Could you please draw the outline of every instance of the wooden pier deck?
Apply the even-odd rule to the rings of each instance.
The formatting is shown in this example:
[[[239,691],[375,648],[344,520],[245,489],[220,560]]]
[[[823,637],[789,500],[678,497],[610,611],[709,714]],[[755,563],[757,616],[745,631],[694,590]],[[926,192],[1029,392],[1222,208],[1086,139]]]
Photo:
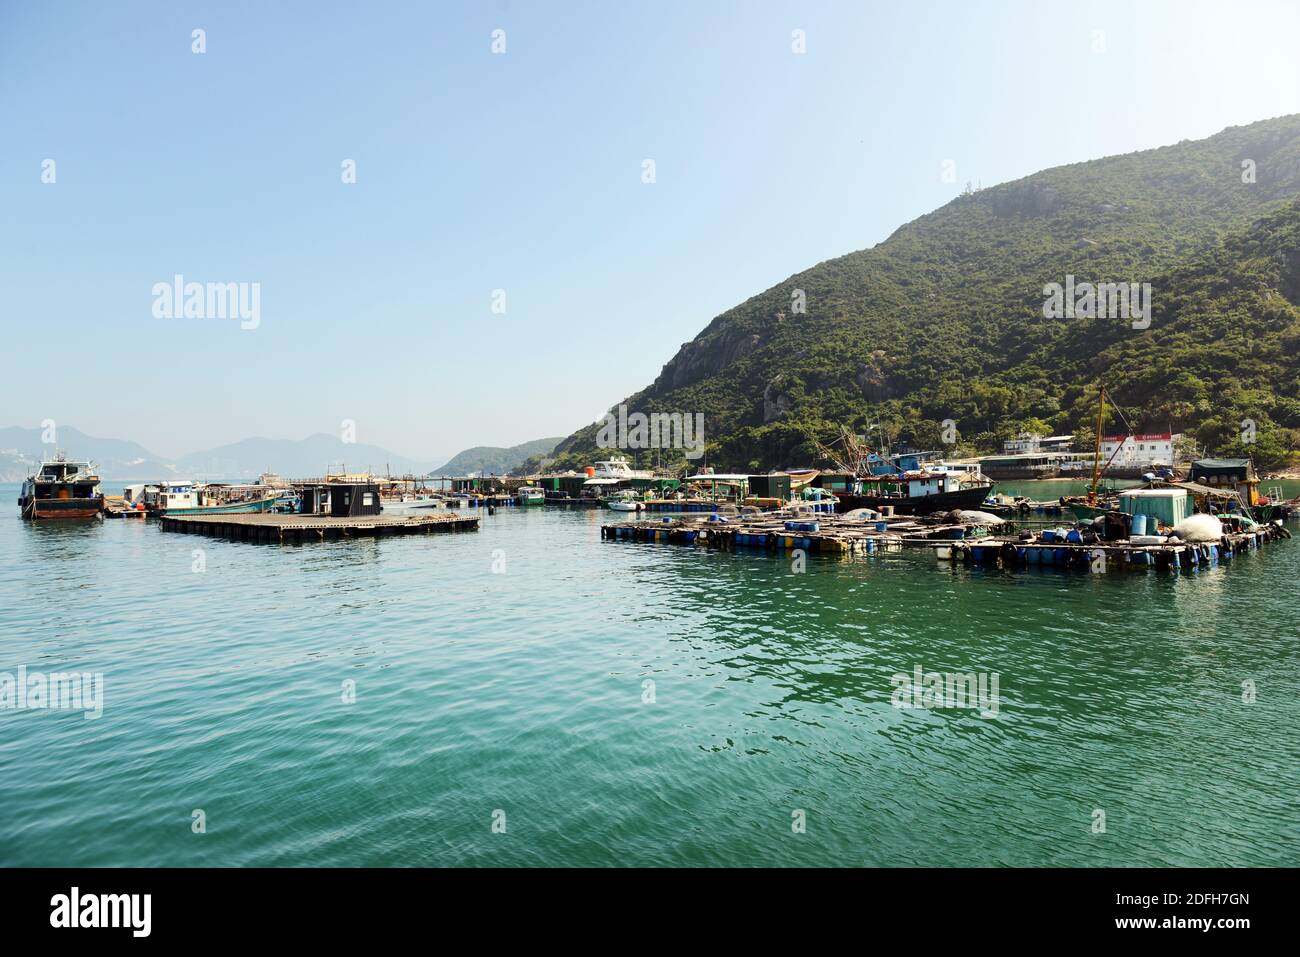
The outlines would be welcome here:
[[[103,510],[104,516],[108,518],[144,518],[146,514],[144,510],[137,510],[127,505],[122,496],[105,496]]]
[[[428,514],[384,514],[372,516],[338,517],[294,514],[250,513],[223,515],[163,516],[160,520],[163,530],[188,534],[198,534],[240,542],[290,544],[366,536],[370,537],[478,530],[479,518],[442,513]]]

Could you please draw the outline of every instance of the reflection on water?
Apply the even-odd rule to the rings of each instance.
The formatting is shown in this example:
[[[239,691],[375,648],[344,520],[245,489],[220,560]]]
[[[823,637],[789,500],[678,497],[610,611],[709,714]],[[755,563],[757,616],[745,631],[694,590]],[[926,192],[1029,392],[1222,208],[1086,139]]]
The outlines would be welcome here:
[[[1007,572],[937,563],[928,552],[897,552],[850,560],[810,560],[801,575],[783,557],[599,541],[610,513],[501,510],[476,533],[268,548],[162,533],[153,522],[115,521],[75,527],[0,519],[0,669],[74,667],[106,673],[104,717],[92,723],[62,712],[0,712],[0,762],[41,772],[0,778],[0,864],[1069,864],[1275,864],[1295,859],[1298,829],[1289,752],[1300,705],[1284,693],[1296,674],[1295,616],[1285,587],[1300,567],[1300,540],[1195,574],[1091,576],[1048,569]],[[962,710],[893,708],[891,675],[928,671],[998,673],[998,717]],[[207,810],[210,832],[199,842],[188,831],[193,807]],[[489,815],[499,807],[509,814],[509,840],[493,839]],[[807,812],[808,833],[791,835],[791,810]],[[1090,833],[1095,808],[1107,810],[1108,834]],[[1243,679],[1262,689],[1255,704],[1242,704]],[[205,551],[205,572],[192,572],[194,548]],[[355,681],[355,704],[343,703],[344,681]]]

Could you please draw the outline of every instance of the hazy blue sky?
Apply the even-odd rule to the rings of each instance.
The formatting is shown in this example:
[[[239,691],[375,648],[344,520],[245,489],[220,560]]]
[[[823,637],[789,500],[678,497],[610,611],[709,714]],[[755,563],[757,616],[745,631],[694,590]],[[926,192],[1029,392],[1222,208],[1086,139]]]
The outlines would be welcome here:
[[[254,435],[295,439],[355,420],[358,440],[431,459],[473,444],[507,444],[575,429],[654,378],[663,364],[719,312],[819,261],[878,243],[901,224],[946,202],[969,180],[988,186],[1052,166],[1209,135],[1225,127],[1300,110],[1300,14],[1295,3],[1070,3],[678,2],[202,3],[0,3],[0,424],[34,426],[47,417],[94,434],[134,438],[168,456]],[[193,281],[261,283],[261,326],[249,332],[232,321],[154,318],[152,287],[178,273]],[[506,290],[506,314],[490,311],[493,289]],[[341,183],[343,160],[356,160],[357,183]],[[492,30],[506,30],[506,53],[491,52]],[[193,29],[206,30],[206,54],[192,53]],[[794,29],[806,31],[806,54],[791,52]],[[943,160],[956,161],[957,183],[941,180]],[[656,183],[641,182],[644,159],[656,162]],[[44,160],[55,160],[56,182],[42,183]]]

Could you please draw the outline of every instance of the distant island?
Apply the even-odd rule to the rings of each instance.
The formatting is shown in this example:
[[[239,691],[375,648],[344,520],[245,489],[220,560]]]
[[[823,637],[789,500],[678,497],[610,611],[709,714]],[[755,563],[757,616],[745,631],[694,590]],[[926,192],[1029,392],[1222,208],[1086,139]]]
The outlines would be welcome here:
[[[453,476],[474,474],[489,475],[504,475],[516,470],[527,461],[539,462],[553,451],[563,437],[554,437],[535,440],[507,448],[487,446],[481,446],[464,450],[442,465],[432,470],[431,474],[435,476]]]

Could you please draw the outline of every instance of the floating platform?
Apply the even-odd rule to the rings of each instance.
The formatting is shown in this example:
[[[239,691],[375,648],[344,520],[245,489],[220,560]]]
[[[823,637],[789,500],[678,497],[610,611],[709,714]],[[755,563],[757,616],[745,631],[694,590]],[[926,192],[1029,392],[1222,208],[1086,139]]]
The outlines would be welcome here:
[[[138,518],[142,519],[146,517],[146,512],[142,509],[136,509],[128,505],[121,496],[105,496],[102,512],[106,518]]]
[[[734,513],[738,511],[737,503],[730,501],[699,499],[652,499],[641,503],[644,510],[650,512],[702,513],[717,513],[721,512]],[[799,508],[822,514],[835,514],[835,499],[826,499],[819,501],[798,502]],[[751,498],[739,504],[743,505],[751,505],[762,511],[770,511],[785,507],[788,503],[776,498]]]
[[[1023,541],[1009,536],[994,536],[944,544],[932,543],[937,559],[945,561],[1013,567],[1036,565],[1076,568],[1097,573],[1118,570],[1143,570],[1151,568],[1175,570],[1211,567],[1231,561],[1235,555],[1260,548],[1266,543],[1291,536],[1281,525],[1269,524],[1247,531],[1225,533],[1218,541],[1210,542],[1144,545],[1128,541],[1084,543]]]
[[[1009,534],[991,535],[989,525],[955,524],[907,516],[865,521],[819,516],[729,516],[725,521],[702,518],[646,520],[603,525],[600,533],[603,540],[657,543],[727,550],[749,549],[783,553],[798,549],[810,554],[849,556],[913,547],[931,548],[940,561],[993,565],[1002,567],[1045,566],[1071,567],[1093,572],[1147,569],[1194,569],[1230,561],[1234,555],[1259,548],[1269,542],[1292,535],[1279,524],[1262,525],[1248,531],[1226,533],[1217,542],[1140,545],[1126,540],[1094,543],[1044,542]]]
[[[203,535],[241,542],[289,544],[350,538],[478,530],[479,518],[445,514],[383,514],[371,516],[338,517],[296,514],[244,513],[224,515],[164,516],[159,519],[164,531]]]
[[[634,521],[601,526],[602,539],[613,541],[655,542],[729,550],[746,549],[785,551],[800,549],[809,553],[836,555],[870,554],[882,550],[895,550],[908,546],[925,546],[935,542],[960,540],[972,532],[985,537],[990,527],[928,521],[909,516],[900,516],[866,521],[810,512],[792,517],[770,514],[727,516],[725,520],[705,519],[662,519],[650,521]]]
[[[450,509],[458,509],[463,507],[472,509],[477,508],[498,507],[517,507],[518,503],[513,496],[502,494],[485,495],[479,494],[459,494],[451,493],[444,501],[444,507]]]

